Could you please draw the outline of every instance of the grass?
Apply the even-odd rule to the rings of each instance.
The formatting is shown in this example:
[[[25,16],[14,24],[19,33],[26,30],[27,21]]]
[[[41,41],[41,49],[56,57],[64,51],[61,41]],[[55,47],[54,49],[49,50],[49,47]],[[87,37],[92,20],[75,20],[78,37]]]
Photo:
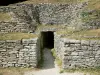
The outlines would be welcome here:
[[[68,69],[62,71],[64,72],[74,73],[75,72],[84,73],[84,75],[100,75],[100,67],[96,67],[94,68],[84,68],[86,69],[82,68],[74,69]]]
[[[9,13],[6,13],[0,12],[0,21],[11,21],[11,15],[10,17]]]
[[[88,2],[88,6],[87,7],[91,9],[100,9],[100,0],[89,0]]]
[[[66,3],[64,2],[68,3],[72,3],[83,2],[87,0],[28,0],[21,3],[31,4],[38,3]]]
[[[26,33],[6,33],[4,34],[0,34],[0,40],[15,40],[26,39],[38,37],[36,36],[38,35]]]
[[[59,35],[68,35],[73,33],[74,32],[76,31],[72,29],[65,29],[63,30],[55,32]]]
[[[62,60],[56,55],[55,49],[52,49],[51,51],[53,55],[58,66],[61,68],[62,64]]]
[[[36,32],[40,32],[46,29],[47,31],[47,29],[50,30],[48,29],[53,30],[51,29],[57,30],[61,30],[66,29],[66,26],[62,25],[38,25],[37,30],[36,28]]]
[[[82,40],[80,39],[85,40],[100,40],[100,29],[84,30],[78,31],[76,31],[74,27],[69,27],[58,25],[40,25],[39,27],[38,25],[36,32],[41,32],[42,30],[49,29],[56,29],[57,31],[55,32],[59,35],[63,35],[64,38],[68,38]]]
[[[32,71],[36,69],[28,68],[0,68],[0,75],[24,75],[24,73],[28,71]]]
[[[74,72],[83,73],[85,75],[100,75],[100,67],[90,68],[82,68],[70,69],[65,69],[65,70],[60,67],[60,74],[61,73],[65,73],[63,72],[67,73],[65,72],[70,73],[76,73]],[[55,59],[59,59],[57,57],[54,49],[50,50],[52,51],[53,55],[55,58]],[[58,62],[59,61],[56,61],[58,65],[59,64],[61,67],[62,64],[60,59],[59,63],[60,61],[60,65]]]
[[[83,39],[86,40],[100,40],[100,29],[96,29],[92,30],[85,30],[73,33],[70,37],[69,35],[68,38]]]
[[[99,23],[100,19],[100,9],[97,9],[99,10],[96,10],[89,12],[88,11],[86,12],[83,11],[81,14],[81,17],[82,21],[87,23],[92,21],[96,22],[97,20]]]
[[[71,31],[67,30],[59,31],[56,33],[59,35],[65,35],[62,37],[66,38],[75,39],[82,40],[80,39],[85,40],[100,40],[100,29],[94,29],[90,30],[86,30],[78,31],[69,30]]]

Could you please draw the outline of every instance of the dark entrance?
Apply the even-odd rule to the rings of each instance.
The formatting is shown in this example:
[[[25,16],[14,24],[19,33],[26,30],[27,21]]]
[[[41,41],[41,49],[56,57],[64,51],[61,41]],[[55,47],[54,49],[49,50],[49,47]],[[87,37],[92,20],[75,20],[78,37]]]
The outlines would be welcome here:
[[[46,31],[48,32],[41,32],[42,36],[43,48],[54,48],[54,32],[50,31]]]
[[[7,5],[16,3],[26,1],[28,0],[0,0],[0,6],[7,6]]]

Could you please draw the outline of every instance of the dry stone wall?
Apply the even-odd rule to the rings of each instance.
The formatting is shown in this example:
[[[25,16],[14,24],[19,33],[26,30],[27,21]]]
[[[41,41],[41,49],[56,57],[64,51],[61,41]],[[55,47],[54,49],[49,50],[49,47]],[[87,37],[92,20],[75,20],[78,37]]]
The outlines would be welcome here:
[[[4,33],[15,32],[29,32],[30,30],[28,27],[29,24],[26,25],[25,23],[12,22],[0,22],[0,33]]]
[[[13,16],[11,17],[13,18],[11,22],[0,22],[0,33],[17,32],[33,32],[35,31],[37,26],[41,24],[44,24],[49,25],[47,24],[54,25],[64,25],[70,27],[72,27],[78,29],[85,28],[89,29],[94,28],[99,28],[99,22],[96,24],[92,22],[88,23],[84,23],[81,19],[81,12],[83,12],[83,9],[86,4],[74,4],[76,5],[70,4],[39,4],[35,5],[31,4],[17,4],[13,6],[4,7],[0,7],[0,12],[9,13]],[[54,47],[56,51],[57,56],[62,60],[62,68],[67,68],[88,67],[93,67],[100,66],[100,59],[99,61],[100,55],[100,41],[95,41],[91,40],[87,41],[83,40],[75,40],[60,37],[63,35],[57,35],[56,32],[55,32],[54,37]],[[16,40],[10,41],[0,41],[0,67],[12,67],[10,66],[17,67],[36,67],[36,66],[38,62],[41,58],[40,55],[42,41],[41,43],[41,38],[40,36],[37,42],[37,39],[30,39]],[[48,29],[44,29],[41,31],[55,31],[57,30],[54,28],[50,28]],[[89,23],[93,23],[94,25],[90,26],[92,25]]]
[[[22,27],[24,28],[25,26],[26,30],[26,31],[30,32],[34,32],[35,31],[37,26],[41,24],[44,24],[49,25],[47,24],[54,25],[67,25],[65,26],[76,28],[76,29],[91,28],[91,24],[87,24],[89,25],[85,24],[82,20],[82,17],[81,12],[82,14],[84,7],[88,4],[86,3],[83,3],[79,4],[36,4],[38,5],[32,4],[19,4],[13,5],[6,7],[0,7],[0,12],[10,13],[10,14],[12,18],[12,22],[15,22],[16,24],[15,28],[16,27],[17,29],[21,29],[19,28],[21,27],[17,27],[17,23],[18,24]],[[94,28],[98,28],[99,27],[98,25],[94,25],[93,27],[92,25],[92,29],[94,26]],[[7,28],[11,27],[9,25],[11,24],[12,26],[12,24],[10,21],[8,27],[6,25],[6,29]],[[12,31],[15,29],[13,28],[10,30]],[[2,23],[0,21],[0,23],[2,27]],[[23,33],[23,28],[22,31]],[[20,30],[18,31],[21,32]],[[5,32],[7,32],[6,30]]]
[[[56,34],[55,33],[56,38],[55,36],[55,42],[54,40],[55,47],[54,47],[56,51],[57,56],[62,60],[62,68],[66,69],[69,68],[67,69],[77,68],[81,68],[79,67],[84,68],[92,68],[99,67],[100,65],[100,58],[99,60],[100,56],[100,41],[98,40],[78,40],[65,38],[61,38],[61,36],[59,36]]]
[[[11,30],[11,32],[34,32],[37,24],[33,18],[33,15],[35,15],[33,12],[34,12],[34,6],[33,9],[31,9],[33,7],[29,5],[26,5],[24,6],[24,5],[21,5],[21,6],[19,5],[19,6],[15,5],[14,6],[8,6],[8,7],[0,7],[0,13],[9,13],[10,16],[11,16],[11,21],[4,21],[2,22],[2,21],[0,21],[0,28],[2,30],[2,34],[4,30],[4,33],[6,32],[7,33],[7,32],[10,32],[9,30]],[[7,31],[7,29],[10,29]],[[33,12],[30,11],[33,11]],[[28,9],[29,9],[29,10]],[[1,33],[1,32],[0,33]]]
[[[37,49],[37,38],[32,38],[34,39],[28,39],[16,40],[12,40],[0,41],[0,67],[34,67],[32,68],[37,67],[38,61],[38,55],[37,55],[39,51]]]

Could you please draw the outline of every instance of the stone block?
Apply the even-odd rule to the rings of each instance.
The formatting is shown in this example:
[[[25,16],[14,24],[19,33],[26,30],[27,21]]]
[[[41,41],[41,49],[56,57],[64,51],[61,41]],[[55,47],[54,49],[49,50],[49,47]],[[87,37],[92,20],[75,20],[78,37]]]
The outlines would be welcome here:
[[[70,44],[80,44],[82,42],[80,40],[70,39]]]
[[[6,40],[6,43],[14,43],[19,42],[19,40]]]
[[[0,41],[0,45],[5,43],[5,41]]]
[[[8,50],[1,48],[0,47],[0,52],[6,52]]]
[[[91,40],[90,42],[90,46],[97,45],[99,44],[99,41],[97,40]]]
[[[88,51],[88,46],[81,46],[81,49],[87,51]]]
[[[35,39],[30,39],[30,44],[33,43],[34,44],[35,43],[36,45],[37,41],[37,38],[33,38]]]
[[[62,39],[65,44],[65,45],[70,43],[70,40],[66,38],[64,38]]]
[[[27,48],[23,48],[25,49],[20,49],[20,52],[19,53],[21,54],[30,50]]]
[[[78,52],[72,52],[71,55],[74,56],[78,56]]]
[[[84,46],[89,46],[90,45],[90,41],[86,40],[81,40],[81,45]]]
[[[68,52],[76,50],[75,49],[70,47],[66,47],[68,48],[65,48],[64,52]]]
[[[17,54],[19,52],[17,51],[10,51],[9,54]]]
[[[96,54],[97,55],[99,56],[100,54],[100,50],[98,50]]]
[[[80,56],[83,56],[84,54],[84,52],[78,52],[79,57]]]
[[[34,44],[37,43],[37,38],[32,38],[34,39],[22,39],[22,44],[28,44],[26,45],[30,44]]]
[[[31,48],[30,46],[24,46],[24,48],[28,49],[32,49]]]
[[[28,54],[32,55],[36,55],[36,52],[31,52]]]

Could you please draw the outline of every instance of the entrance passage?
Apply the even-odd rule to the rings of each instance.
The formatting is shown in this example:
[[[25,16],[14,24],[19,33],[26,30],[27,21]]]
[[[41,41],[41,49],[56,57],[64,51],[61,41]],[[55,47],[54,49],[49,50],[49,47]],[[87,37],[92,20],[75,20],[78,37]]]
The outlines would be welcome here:
[[[44,56],[43,54],[43,61],[44,59],[42,69],[50,69],[55,67],[54,60],[54,58],[51,52],[51,50],[52,49],[44,48],[43,52]]]
[[[54,48],[54,32],[50,31],[46,31],[48,32],[41,32],[42,38],[43,48]]]

